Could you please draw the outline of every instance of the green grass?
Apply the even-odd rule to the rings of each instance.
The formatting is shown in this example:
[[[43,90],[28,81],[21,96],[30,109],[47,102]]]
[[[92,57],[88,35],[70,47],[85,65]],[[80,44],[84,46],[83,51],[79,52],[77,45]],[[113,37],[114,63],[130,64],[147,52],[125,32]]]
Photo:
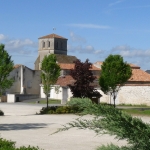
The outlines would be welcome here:
[[[130,104],[120,104],[116,106],[130,107],[150,107],[150,106],[148,106],[145,104],[136,105]]]
[[[139,108],[135,109],[134,108],[130,109],[121,109],[121,110],[126,112],[132,115],[141,115],[150,116],[150,109]]]
[[[61,100],[55,100],[57,99],[53,100],[55,99],[49,99],[48,102],[50,104],[61,104]],[[40,100],[40,102],[38,103],[42,104],[46,104],[47,102],[47,100]]]
[[[61,104],[61,100],[59,99],[49,99],[48,102],[50,104]],[[44,100],[40,100],[39,103],[40,104],[47,104],[47,100],[45,98]],[[29,102],[33,104],[38,103],[36,102]]]

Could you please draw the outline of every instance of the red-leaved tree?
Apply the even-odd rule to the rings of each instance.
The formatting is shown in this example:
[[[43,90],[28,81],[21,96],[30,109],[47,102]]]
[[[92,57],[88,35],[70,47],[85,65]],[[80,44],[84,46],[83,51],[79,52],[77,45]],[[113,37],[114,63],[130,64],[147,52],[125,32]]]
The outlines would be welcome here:
[[[69,85],[69,89],[70,88],[73,95],[73,97],[79,97],[83,98],[86,97],[90,98],[95,97],[100,98],[101,96],[101,94],[95,89],[93,85],[91,85],[94,81],[96,79],[96,75],[95,77],[90,69],[92,68],[92,63],[90,63],[88,59],[83,63],[84,62],[81,62],[78,58],[77,60],[73,62],[75,63],[74,69],[71,69],[70,74],[73,78],[74,78],[75,82],[73,85]]]

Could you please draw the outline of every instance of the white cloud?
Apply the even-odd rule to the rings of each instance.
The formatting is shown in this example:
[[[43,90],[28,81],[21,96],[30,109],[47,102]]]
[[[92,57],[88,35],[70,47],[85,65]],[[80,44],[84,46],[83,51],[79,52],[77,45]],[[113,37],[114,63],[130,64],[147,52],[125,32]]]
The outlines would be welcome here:
[[[27,54],[31,54],[33,51],[33,49],[37,48],[37,44],[29,39],[23,39],[25,40],[18,39],[15,39],[7,41],[5,45],[6,45],[6,48],[9,52],[14,53]]]
[[[0,41],[2,41],[6,39],[6,36],[2,34],[0,34]]]
[[[89,45],[85,46],[79,45],[75,46],[69,45],[68,45],[67,49],[68,47],[68,52],[70,52],[77,53],[75,52],[80,53],[93,54],[95,55],[103,53],[103,50],[95,50],[95,48],[93,46]]]
[[[38,44],[29,39],[14,39],[14,38],[12,39],[8,37],[3,34],[0,34],[0,40],[4,45],[5,43],[5,49],[12,54],[16,53],[19,54],[30,54],[35,52],[35,48],[37,53]]]
[[[118,0],[114,2],[109,4],[110,7],[118,4],[123,2],[125,0]]]
[[[150,69],[149,65],[150,61],[150,49],[140,49],[136,48],[126,45],[121,45],[119,46],[114,47],[109,51],[110,53],[108,54],[118,54],[122,56],[123,56],[124,60],[128,62],[128,63],[132,63],[139,66],[144,70]]]
[[[116,53],[116,52],[125,57],[149,57],[150,55],[150,49],[145,50],[141,49],[133,48],[127,45],[120,45],[122,46],[117,46],[113,48],[112,47],[112,52],[115,53]]]
[[[109,29],[112,27],[103,25],[89,24],[67,24],[70,26],[82,28],[86,28],[99,29]]]
[[[119,45],[121,46],[117,46],[113,48],[112,47],[112,51],[127,51],[131,49],[130,46],[126,45]]]
[[[81,36],[74,34],[74,32],[70,32],[70,36],[72,41],[75,42],[79,42],[86,43],[86,39],[81,37]]]

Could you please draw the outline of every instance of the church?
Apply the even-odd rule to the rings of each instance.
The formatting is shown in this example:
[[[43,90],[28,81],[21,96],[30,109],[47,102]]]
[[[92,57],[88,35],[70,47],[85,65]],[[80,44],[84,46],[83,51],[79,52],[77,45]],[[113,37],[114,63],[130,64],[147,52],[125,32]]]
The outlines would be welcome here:
[[[34,70],[30,69],[24,65],[15,65],[13,70],[10,74],[10,78],[14,78],[14,83],[12,87],[6,91],[7,95],[7,102],[15,102],[18,100],[31,99],[40,97],[45,99],[45,95],[43,91],[43,86],[41,82],[41,76],[40,78],[41,70],[41,63],[45,55],[55,54],[56,56],[57,62],[60,66],[61,70],[61,74],[56,83],[52,88],[50,92],[49,98],[60,99],[62,104],[66,103],[72,96],[70,89],[68,88],[68,84],[72,84],[76,81],[69,75],[70,73],[70,69],[74,68],[74,62],[78,57],[67,55],[67,43],[68,39],[53,33],[42,37],[38,38],[38,56],[34,64]],[[116,104],[143,104],[150,105],[150,74],[140,69],[140,67],[132,64],[130,64],[132,71],[132,75],[131,77],[120,90],[116,99]],[[102,96],[100,99],[101,102],[109,103],[113,103],[112,97],[109,95],[105,95],[100,89],[98,82],[98,78],[94,83],[95,88],[100,92]],[[93,64],[91,69],[94,75],[99,76],[101,70],[101,66],[103,62],[98,61]]]

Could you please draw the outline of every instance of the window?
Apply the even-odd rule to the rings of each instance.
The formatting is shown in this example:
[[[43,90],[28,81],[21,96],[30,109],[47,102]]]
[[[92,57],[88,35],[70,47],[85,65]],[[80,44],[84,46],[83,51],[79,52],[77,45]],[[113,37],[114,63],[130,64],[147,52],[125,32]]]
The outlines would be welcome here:
[[[42,47],[45,48],[45,43],[44,41]]]
[[[48,41],[48,47],[50,47],[50,41]]]
[[[63,43],[61,41],[61,48],[63,48]]]
[[[56,42],[56,49],[58,49],[58,42]]]

